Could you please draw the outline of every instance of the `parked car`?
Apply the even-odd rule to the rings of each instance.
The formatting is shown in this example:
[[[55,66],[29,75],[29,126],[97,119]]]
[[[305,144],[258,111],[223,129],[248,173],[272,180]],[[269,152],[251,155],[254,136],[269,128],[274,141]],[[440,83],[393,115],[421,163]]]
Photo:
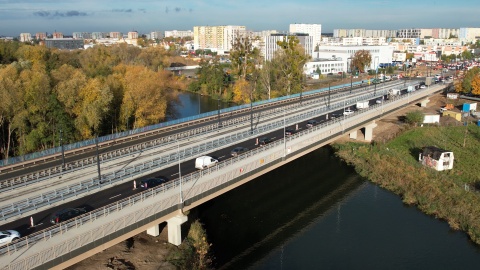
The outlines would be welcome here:
[[[0,231],[0,246],[2,246],[10,243],[20,238],[20,233],[14,230],[7,230],[3,231]]]
[[[83,214],[87,212],[85,208],[65,208],[67,209],[63,209],[56,212],[51,216],[50,221],[52,224],[56,224],[70,219]]]
[[[318,121],[312,119],[312,120],[307,121],[306,127],[309,128],[310,128],[317,125],[318,123]]]
[[[349,115],[354,113],[355,112],[350,109],[344,109],[346,110],[342,113],[345,115]]]
[[[262,146],[272,142],[273,140],[269,137],[263,137],[259,139],[259,146]]]
[[[154,187],[164,183],[167,182],[167,179],[162,177],[157,177],[159,178],[150,178],[142,180],[141,181],[140,186],[145,189]]]
[[[376,100],[376,104],[380,104],[384,101],[382,100],[384,99],[380,98]]]
[[[248,148],[242,147],[238,146],[240,147],[235,147],[235,148],[231,150],[230,154],[232,155],[230,156],[237,156],[249,150]]]
[[[285,135],[288,136],[295,134],[297,131],[293,128],[287,128],[285,131]]]

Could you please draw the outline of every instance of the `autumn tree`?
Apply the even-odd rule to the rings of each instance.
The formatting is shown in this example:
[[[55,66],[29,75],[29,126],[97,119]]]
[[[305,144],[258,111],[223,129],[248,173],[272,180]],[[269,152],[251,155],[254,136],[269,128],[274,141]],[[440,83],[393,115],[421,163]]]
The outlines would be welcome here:
[[[155,72],[144,67],[138,66],[129,66],[121,65],[115,68],[115,72],[122,74],[121,79],[124,91],[120,115],[122,121],[127,127],[137,128],[157,123],[164,119],[166,110],[167,102],[165,93],[168,88],[168,75],[165,71],[159,72]],[[133,121],[129,123],[130,119]]]
[[[472,94],[477,95],[477,96],[480,95],[480,74],[476,74],[474,78],[472,80],[472,84],[471,82],[472,88]]]
[[[478,67],[474,67],[466,72],[464,77],[455,84],[455,91],[457,92],[466,93],[470,93],[473,91],[472,86],[472,82],[476,76],[480,75],[480,68]]]
[[[223,89],[229,87],[232,82],[230,73],[225,65],[220,63],[215,57],[212,61],[202,60],[199,65],[201,67],[196,71],[197,80],[191,83],[188,87],[190,91],[198,93],[215,97],[220,97]]]
[[[372,61],[372,57],[369,51],[365,50],[360,50],[356,52],[355,53],[351,61],[351,70],[357,70],[363,73],[364,72],[366,67],[370,66],[370,65]]]
[[[230,57],[233,74],[239,79],[244,79],[245,81],[247,75],[252,73],[255,69],[256,60],[259,54],[259,50],[253,47],[252,40],[249,36],[239,36],[233,41],[232,48],[230,52]]]
[[[287,36],[289,37],[276,43],[280,48],[275,55],[274,59],[275,65],[278,69],[281,76],[279,79],[283,82],[284,87],[282,92],[287,95],[295,93],[299,93],[304,90],[306,81],[305,80],[305,76],[303,70],[304,65],[310,58],[310,56],[306,54],[298,39],[293,36]],[[281,87],[281,84],[277,85]]]

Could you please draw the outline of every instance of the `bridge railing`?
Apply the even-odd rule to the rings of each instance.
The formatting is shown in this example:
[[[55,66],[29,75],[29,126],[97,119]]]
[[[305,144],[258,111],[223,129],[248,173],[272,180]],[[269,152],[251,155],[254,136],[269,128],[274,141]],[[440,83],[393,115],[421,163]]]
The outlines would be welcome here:
[[[171,127],[188,122],[197,120],[208,117],[216,116],[218,113],[217,109],[214,111],[208,112],[197,115],[169,121],[131,130],[98,137],[98,143],[101,144],[108,142],[135,135],[142,134],[167,127]],[[33,153],[26,154],[21,156],[11,157],[0,161],[0,167],[37,159],[41,159],[50,156],[62,154],[62,146],[58,146],[56,147]],[[63,145],[64,152],[66,152],[84,148],[91,148],[97,144],[96,138]],[[273,99],[255,102],[252,104],[255,106],[267,103],[273,103],[287,99],[299,97],[302,94],[294,94],[294,95],[275,98]],[[250,103],[227,108],[219,110],[221,114],[250,107]],[[328,88],[324,88],[303,93],[303,95],[310,95],[329,90]],[[330,88],[331,90],[342,89],[350,86],[350,84],[342,84],[344,85],[332,86]],[[352,84],[354,87],[361,84],[357,82]]]
[[[384,112],[378,108],[383,105],[386,110],[404,105],[409,103],[406,96],[397,99],[388,101],[389,104],[377,104],[366,110],[347,117],[350,121],[336,119],[303,131],[294,136],[285,138],[287,141],[279,140],[258,148],[249,151],[242,155],[219,162],[216,166],[186,175],[182,178],[148,190],[106,206],[65,222],[23,238],[16,242],[0,249],[0,255],[12,254],[25,248],[46,241],[57,235],[62,235],[80,228],[84,224],[98,220],[109,216],[118,217],[113,220],[104,222],[99,227],[82,232],[60,242],[52,242],[51,246],[8,265],[6,269],[29,269],[40,266],[54,258],[65,254],[136,223],[166,209],[179,205],[181,194],[176,192],[159,200],[148,200],[166,194],[168,190],[178,189],[180,182],[184,189],[184,200],[194,198],[209,191],[220,185],[233,181],[242,175],[283,159],[286,155],[301,151],[312,144],[331,138],[360,123],[366,123]],[[129,208],[134,211],[125,211],[125,215],[111,215]],[[149,204],[136,209],[132,208],[139,203]],[[411,98],[417,98],[420,94],[414,93]],[[288,145],[288,154],[286,149],[277,150]],[[424,93],[432,93],[436,90],[428,90]],[[248,157],[257,157],[248,162]],[[299,137],[305,137],[301,140],[295,140]],[[209,177],[203,181],[199,181],[204,177]]]

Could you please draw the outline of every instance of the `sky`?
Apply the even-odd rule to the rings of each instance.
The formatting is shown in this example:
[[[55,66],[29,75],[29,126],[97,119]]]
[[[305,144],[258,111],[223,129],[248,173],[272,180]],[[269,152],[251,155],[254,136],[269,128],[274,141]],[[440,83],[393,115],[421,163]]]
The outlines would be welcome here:
[[[178,30],[193,30],[193,26],[241,25],[252,31],[270,30],[287,31],[290,23],[322,24],[322,33],[332,33],[333,29],[348,28],[397,30],[407,28],[447,28],[480,27],[480,18],[478,14],[480,7],[480,0],[329,0],[127,0],[0,0],[0,36],[8,36],[17,37],[22,33],[53,32],[57,31],[69,36],[74,32],[123,32],[136,31],[143,35],[155,31]]]

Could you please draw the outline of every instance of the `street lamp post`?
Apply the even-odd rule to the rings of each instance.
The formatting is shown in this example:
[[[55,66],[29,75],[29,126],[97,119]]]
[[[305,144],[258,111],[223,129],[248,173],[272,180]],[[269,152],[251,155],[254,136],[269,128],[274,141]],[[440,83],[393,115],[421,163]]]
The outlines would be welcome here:
[[[177,146],[178,164],[179,175],[180,197],[180,203],[182,206],[183,208],[183,202],[182,185],[182,181],[181,166],[180,151],[180,147],[179,149],[180,143],[178,139],[177,142]]]
[[[327,106],[329,110],[330,108],[330,83],[329,81],[328,95],[328,105]]]
[[[221,128],[222,126],[220,116],[220,98],[217,98],[218,115],[218,128]]]
[[[286,156],[286,134],[285,136],[286,130],[286,110],[284,107],[283,123],[283,129],[284,133],[283,131],[284,137],[284,152],[283,157],[285,160]]]
[[[99,183],[101,183],[101,178],[100,161],[99,155],[98,138],[98,134],[95,138],[96,146],[97,163],[97,167]]]
[[[61,146],[62,158],[62,172],[65,168],[65,156],[64,152],[63,137],[63,132],[61,128],[60,131],[60,142]]]

